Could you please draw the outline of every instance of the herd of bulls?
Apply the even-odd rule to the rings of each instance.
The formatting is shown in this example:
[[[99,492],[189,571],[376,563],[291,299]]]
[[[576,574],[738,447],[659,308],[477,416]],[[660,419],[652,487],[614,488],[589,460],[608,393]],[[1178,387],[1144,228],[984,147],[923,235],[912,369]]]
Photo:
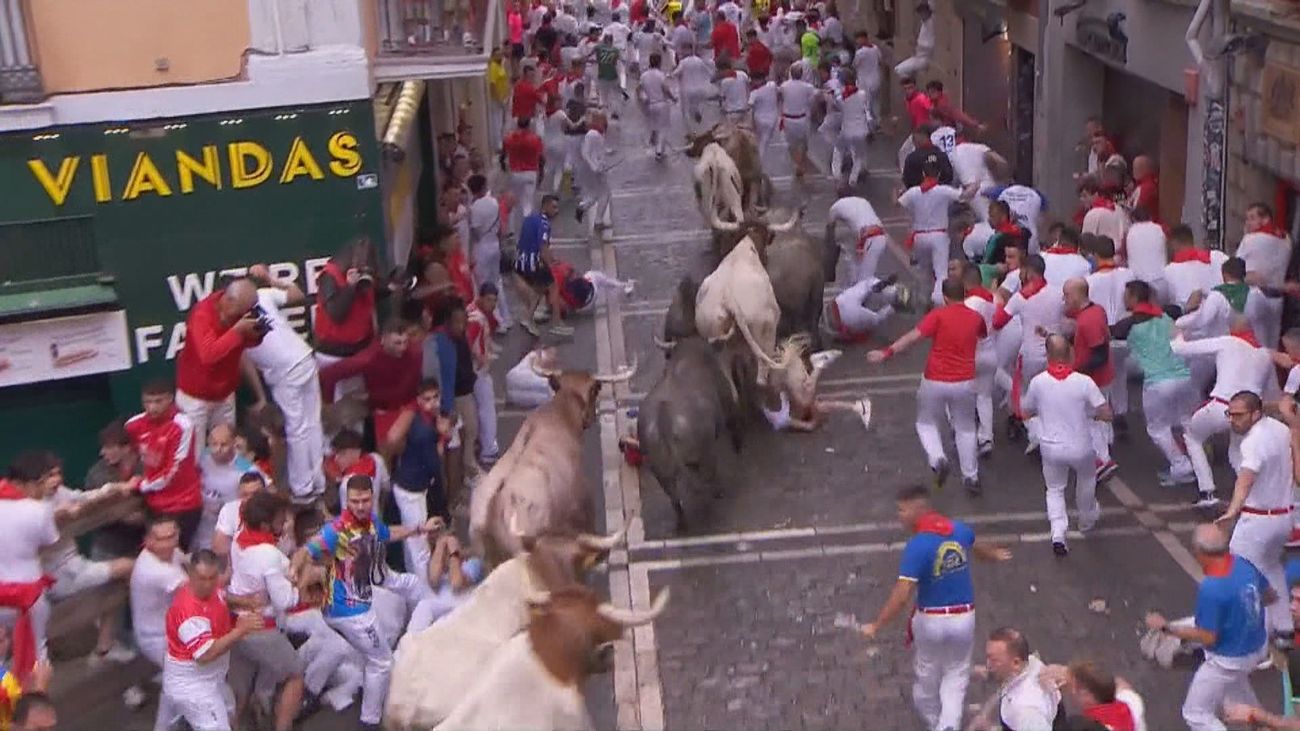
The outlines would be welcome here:
[[[649,611],[637,612],[604,604],[585,583],[586,574],[605,560],[623,536],[594,536],[594,501],[581,472],[582,433],[594,423],[602,384],[629,380],[637,370],[635,361],[616,374],[600,375],[582,371],[544,372],[555,394],[551,401],[530,413],[508,449],[474,489],[470,507],[470,537],[476,549],[494,569],[463,606],[422,632],[405,635],[397,650],[384,723],[392,730],[480,728],[591,729],[582,693],[584,679],[602,666],[602,656],[626,628],[653,621],[665,608],[669,591],[662,591]],[[779,224],[769,223],[770,182],[760,171],[754,134],[742,126],[720,125],[697,140],[696,194],[714,237],[716,269],[701,282],[681,281],[667,315],[661,345],[668,355],[664,373],[641,404],[637,426],[645,464],[669,496],[681,530],[687,525],[683,500],[703,488],[720,495],[716,448],[723,437],[739,453],[746,419],[755,410],[764,388],[798,391],[810,379],[809,344],[819,342],[823,292],[828,278],[833,278],[839,251],[833,240],[819,245],[800,231],[798,212]]]

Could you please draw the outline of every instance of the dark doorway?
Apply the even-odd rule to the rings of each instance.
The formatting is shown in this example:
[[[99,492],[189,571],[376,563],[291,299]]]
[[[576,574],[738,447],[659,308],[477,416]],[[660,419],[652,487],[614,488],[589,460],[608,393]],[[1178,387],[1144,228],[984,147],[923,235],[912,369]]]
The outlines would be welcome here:
[[[1033,180],[1033,151],[1034,139],[1036,59],[1034,54],[1016,45],[1013,52],[1014,74],[1011,89],[1011,131],[1014,141],[1011,161],[1014,179],[1021,184],[1030,185]]]

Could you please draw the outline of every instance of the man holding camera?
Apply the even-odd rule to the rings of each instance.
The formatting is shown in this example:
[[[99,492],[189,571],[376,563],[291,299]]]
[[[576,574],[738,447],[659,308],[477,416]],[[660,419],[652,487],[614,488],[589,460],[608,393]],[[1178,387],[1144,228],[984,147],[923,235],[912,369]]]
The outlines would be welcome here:
[[[257,302],[257,285],[249,278],[239,278],[231,281],[224,289],[214,292],[195,305],[187,318],[185,343],[177,359],[177,387],[175,402],[179,410],[189,418],[196,434],[204,435],[214,423],[235,424],[235,392],[241,379],[241,357],[245,349],[260,344],[268,329],[253,310]]]

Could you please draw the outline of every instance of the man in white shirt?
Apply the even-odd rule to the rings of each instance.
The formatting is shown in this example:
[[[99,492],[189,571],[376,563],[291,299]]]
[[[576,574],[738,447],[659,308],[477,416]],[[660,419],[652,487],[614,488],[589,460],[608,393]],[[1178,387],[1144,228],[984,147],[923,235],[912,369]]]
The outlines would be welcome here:
[[[1128,225],[1127,214],[1110,198],[1104,193],[1099,182],[1089,177],[1080,184],[1080,200],[1085,212],[1081,232],[1108,236],[1114,241],[1125,241]]]
[[[1133,212],[1133,222],[1128,230],[1125,245],[1125,258],[1128,268],[1132,271],[1135,278],[1148,283],[1159,292],[1164,289],[1163,279],[1165,267],[1168,263],[1167,243],[1164,227],[1150,220],[1150,213],[1143,209],[1138,209]]]
[[[781,123],[780,97],[777,84],[770,79],[760,78],[758,87],[752,90],[749,95],[748,103],[752,113],[753,123],[757,138],[760,160],[765,170],[769,166],[768,149]]]
[[[999,683],[996,711],[997,718],[987,719],[989,727],[1006,729],[1010,731],[1044,731],[1053,728],[1053,723],[1060,708],[1060,691],[1053,685],[1042,682],[1041,674],[1046,667],[1036,654],[1031,654],[1028,641],[1020,631],[1009,627],[1000,627],[991,633],[986,644],[986,666],[989,676]]]
[[[55,523],[56,511],[53,502],[44,499],[61,481],[61,465],[52,453],[41,451],[27,451],[17,455],[10,463],[5,479],[0,481],[0,563],[0,583],[28,585],[40,591],[40,597],[27,610],[38,660],[46,658],[46,631],[50,614],[50,603],[45,594],[44,572],[40,560],[40,551],[58,542],[60,535]],[[19,613],[18,608],[0,605],[0,623],[12,626]]]
[[[790,78],[779,85],[781,104],[782,126],[794,167],[796,179],[801,181],[806,173],[808,165],[808,142],[810,130],[810,116],[813,101],[818,92],[814,86],[803,78],[802,68],[793,65],[789,72]]]
[[[721,107],[724,119],[735,124],[741,124],[749,117],[748,105],[750,80],[748,75],[742,70],[734,69],[730,60],[724,58],[718,60],[718,68],[721,78],[718,83]]]
[[[982,272],[977,264],[954,259],[950,264],[949,278],[960,277],[965,285],[967,295],[965,301],[966,306],[978,312],[984,320],[987,335],[979,340],[976,352],[976,372],[975,385],[977,393],[977,447],[979,457],[990,455],[993,448],[993,418],[994,410],[993,395],[998,367],[998,358],[993,320],[996,309],[995,296],[984,286]]]
[[[896,308],[903,309],[906,303],[907,293],[895,283],[897,278],[892,275],[883,279],[870,276],[861,279],[835,296],[826,309],[826,324],[840,342],[852,343],[864,341],[893,315]]]
[[[841,135],[843,115],[841,107],[845,85],[833,70],[824,79],[821,71],[812,67],[804,58],[799,63],[803,79],[807,79],[820,89],[818,102],[825,111],[822,123],[817,130],[831,151],[829,168],[831,177],[837,181],[841,180],[844,159],[848,152],[847,142]]]
[[[1245,261],[1247,275],[1246,280],[1249,284],[1273,290],[1281,288],[1284,282],[1292,251],[1292,243],[1289,235],[1274,223],[1272,209],[1265,203],[1254,203],[1248,207],[1246,214],[1245,233],[1235,255]],[[1260,340],[1266,347],[1273,348],[1277,347],[1281,332],[1281,319],[1284,299],[1280,296],[1268,296],[1262,300],[1258,312],[1252,319],[1252,326]]]
[[[254,670],[258,686],[279,687],[274,712],[274,731],[290,731],[300,706],[304,688],[302,663],[296,651],[277,623],[277,619],[299,603],[299,592],[288,578],[289,560],[278,546],[288,516],[289,504],[281,495],[267,491],[258,491],[242,503],[243,525],[235,539],[240,550],[231,554],[231,574],[227,592],[230,597],[253,601],[264,595],[267,602],[260,612],[264,622],[261,631],[250,633],[240,640],[234,651],[242,663]],[[253,678],[250,673],[246,683],[234,683],[238,707],[242,708],[251,695]]]
[[[929,67],[936,43],[936,34],[932,10],[929,4],[923,1],[916,6],[916,16],[920,24],[913,55],[896,65],[893,72],[900,78],[914,78]]]
[[[856,74],[850,67],[842,70],[844,86],[839,98],[838,107],[841,115],[839,143],[852,157],[853,163],[849,178],[849,185],[856,185],[868,168],[868,140],[874,124],[870,108],[870,101],[868,93],[858,87]],[[839,181],[838,174],[833,171],[832,175]]]
[[[826,226],[825,241],[827,246],[835,245],[835,232],[838,224],[843,223],[855,241],[849,267],[850,283],[855,283],[875,276],[881,257],[888,248],[889,237],[880,218],[868,200],[857,196],[847,196],[839,199],[830,207]],[[827,272],[830,281],[832,272]]]
[[[140,652],[161,670],[165,662],[167,647],[165,616],[177,589],[187,581],[184,565],[184,555],[178,550],[180,532],[174,516],[160,516],[151,521],[146,531],[144,548],[136,559],[130,578],[129,602],[135,643]],[[143,691],[137,687],[131,695],[143,701]]]
[[[959,189],[938,183],[939,167],[928,160],[922,170],[924,178],[920,185],[911,187],[898,198],[898,204],[910,213],[912,220],[909,248],[921,267],[929,261],[934,282],[932,290],[932,301],[937,306],[944,304],[940,287],[946,275],[951,244],[949,230],[949,210],[952,203],[965,198]]]
[[[1071,278],[1086,278],[1091,272],[1091,265],[1081,252],[1081,237],[1078,231],[1070,227],[1066,227],[1061,231],[1058,241],[1052,246],[1042,251],[1041,255],[1046,265],[1045,278],[1049,284],[1061,286]]]
[[[981,143],[965,141],[955,144],[950,150],[946,151],[952,164],[957,184],[964,188],[973,188],[976,192],[970,203],[980,220],[987,221],[990,201],[987,193],[996,187],[996,181],[991,169],[1007,170],[1007,162],[987,145]]]
[[[643,74],[648,67],[649,60],[652,54],[659,54],[661,58],[661,63],[668,49],[666,40],[658,25],[651,19],[647,19],[643,25],[632,33],[631,43],[633,48],[634,62],[639,72]]]
[[[666,75],[662,71],[662,57],[660,53],[652,52],[647,57],[647,68],[641,72],[638,87],[638,95],[643,104],[647,123],[651,128],[651,142],[656,160],[662,161],[665,157],[668,133],[670,126],[670,116],[671,104],[677,100],[668,87]]]
[[[1115,243],[1107,237],[1097,237],[1092,243],[1092,248],[1097,260],[1097,270],[1086,277],[1090,299],[1103,308],[1106,314],[1107,324],[1112,327],[1128,315],[1125,296],[1127,283],[1134,280],[1133,272],[1117,263]],[[1110,354],[1115,376],[1106,393],[1112,410],[1115,430],[1123,434],[1127,429],[1126,417],[1128,410],[1128,350],[1122,341],[1111,341]]]
[[[1165,266],[1163,276],[1165,288],[1163,292],[1165,303],[1186,310],[1193,292],[1199,291],[1204,295],[1222,282],[1221,266],[1228,258],[1224,252],[1207,250],[1196,245],[1194,234],[1188,225],[1179,225],[1172,228],[1169,235],[1170,262]]]
[[[713,81],[716,72],[713,64],[694,52],[693,41],[679,57],[678,63],[669,76],[677,80],[680,93],[680,104],[684,125],[688,134],[696,133],[703,122],[703,109],[708,99],[717,93]]]
[[[1080,531],[1085,533],[1093,528],[1101,513],[1096,498],[1096,456],[1092,440],[1081,436],[1092,432],[1092,421],[1110,421],[1111,411],[1106,399],[1091,377],[1072,370],[1073,354],[1069,341],[1063,335],[1053,334],[1046,339],[1047,369],[1032,379],[1022,402],[1022,412],[1026,419],[1038,416],[1040,445],[1053,552],[1060,557],[1067,556],[1066,534],[1068,523],[1065,492],[1071,470],[1075,476],[1075,492]]]
[[[1011,399],[1012,412],[1022,420],[1029,436],[1026,454],[1037,450],[1040,442],[1038,418],[1024,416],[1022,408],[1023,394],[1034,377],[1046,370],[1047,362],[1045,339],[1048,334],[1061,332],[1065,317],[1063,292],[1059,286],[1049,285],[1043,277],[1045,264],[1041,255],[1029,255],[1020,268],[1020,287],[994,315],[993,324],[995,329],[1002,329],[1014,320],[1019,320],[1021,335],[1017,359],[1012,378]]]
[[[499,291],[504,291],[504,283],[501,276],[501,255],[500,232],[501,212],[500,203],[489,191],[486,176],[477,174],[471,176],[467,182],[473,200],[469,208],[471,271],[475,293],[486,282],[492,282]],[[494,315],[498,321],[502,332],[508,332],[510,325],[510,315],[505,297],[499,297]]]
[[[1183,309],[1184,313],[1175,323],[1188,339],[1195,339],[1228,335],[1232,320],[1239,315],[1246,314],[1249,321],[1250,305],[1261,297],[1256,289],[1245,284],[1245,264],[1241,259],[1235,257],[1227,259],[1220,268],[1223,283],[1207,290],[1192,291]]]
[[[1040,246],[1038,232],[1039,220],[1046,208],[1046,200],[1038,190],[1028,186],[1013,183],[996,194],[996,199],[1005,202],[1008,206],[1015,221],[1029,232],[1028,253],[1034,254],[1039,253]]]
[[[604,35],[611,38],[615,49],[619,52],[617,61],[618,77],[618,90],[626,89],[627,83],[627,64],[629,42],[633,31],[623,22],[626,15],[620,10],[613,13],[611,22],[603,28]]]
[[[609,183],[609,171],[613,166],[610,160],[605,135],[607,124],[605,116],[598,112],[590,115],[589,128],[581,143],[577,169],[577,178],[581,186],[583,195],[575,210],[575,217],[581,223],[588,210],[593,210],[588,228],[589,235],[593,235],[597,228],[603,229],[606,236],[612,235],[612,190]]]
[[[228,502],[237,498],[240,479],[247,472],[256,468],[236,450],[236,433],[231,425],[221,423],[212,427],[207,437],[207,447],[198,460],[201,488],[203,495],[203,514],[197,530],[194,545],[198,548],[211,548],[213,535],[221,508]]]
[[[879,100],[884,62],[881,48],[871,42],[869,35],[866,31],[859,31],[855,37],[857,47],[854,53],[852,64],[860,87],[867,93],[870,104],[871,117],[877,121],[881,118]]]
[[[1260,346],[1244,317],[1240,316],[1233,319],[1230,335],[1189,340],[1178,335],[1171,344],[1174,352],[1185,357],[1205,355],[1214,357],[1216,376],[1209,400],[1184,423],[1184,441],[1197,478],[1199,494],[1197,506],[1211,508],[1221,503],[1215,495],[1215,486],[1204,444],[1213,435],[1229,431],[1230,423],[1227,413],[1230,398],[1243,391],[1250,391],[1262,397],[1270,396],[1276,385],[1270,351]],[[1235,471],[1240,463],[1239,438],[1230,438],[1229,459]]]
[[[302,306],[306,296],[293,281],[276,279],[265,265],[259,264],[249,268],[249,276],[260,280],[257,295],[260,319],[266,326],[266,332],[260,344],[245,351],[246,357],[257,369],[284,416],[288,487],[296,503],[308,504],[323,494],[326,485],[321,466],[324,455],[324,438],[321,420],[321,394],[317,366],[310,347],[292,327],[282,311],[286,308]],[[259,394],[259,400],[265,402],[265,394]]]

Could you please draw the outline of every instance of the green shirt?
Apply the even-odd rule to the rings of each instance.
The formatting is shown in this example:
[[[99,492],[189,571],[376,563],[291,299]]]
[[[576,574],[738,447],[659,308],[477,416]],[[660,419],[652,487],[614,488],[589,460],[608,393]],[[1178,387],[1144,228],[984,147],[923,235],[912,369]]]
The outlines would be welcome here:
[[[1190,377],[1190,372],[1185,360],[1173,352],[1170,344],[1175,322],[1166,314],[1133,324],[1128,333],[1127,340],[1130,355],[1137,359],[1144,376],[1144,383],[1148,385],[1162,381]]]
[[[604,81],[618,81],[617,64],[619,57],[619,52],[613,45],[602,45],[595,47],[595,52],[597,67],[597,79]]]
[[[820,50],[820,38],[814,31],[808,30],[801,36],[800,41],[801,49],[803,58],[807,59],[815,65],[819,63]]]

